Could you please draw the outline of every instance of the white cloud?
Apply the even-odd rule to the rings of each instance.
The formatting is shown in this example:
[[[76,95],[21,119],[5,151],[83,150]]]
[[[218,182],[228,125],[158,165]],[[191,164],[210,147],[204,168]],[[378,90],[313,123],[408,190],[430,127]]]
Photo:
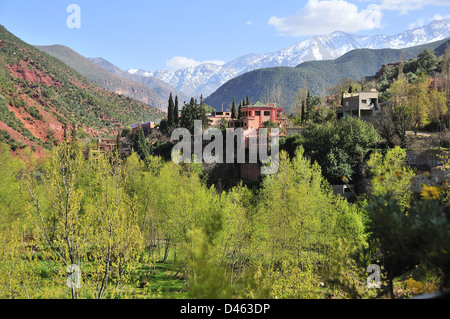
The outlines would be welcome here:
[[[421,26],[425,25],[425,19],[423,18],[419,18],[419,19],[412,23],[408,25],[408,29],[414,29],[419,27],[423,27]]]
[[[422,26],[433,21],[446,19],[450,19],[450,15],[445,15],[443,16],[439,14],[435,14],[431,19],[429,17],[428,19],[422,18],[422,17],[411,23],[408,27],[410,29],[414,29]]]
[[[380,7],[383,10],[391,10],[398,11],[405,16],[409,11],[422,9],[425,5],[450,6],[450,0],[381,0]]]
[[[382,13],[379,6],[371,3],[366,9],[360,10],[356,5],[343,0],[309,0],[305,7],[293,16],[285,17],[278,17],[274,16],[270,18],[268,23],[276,28],[282,35],[297,36],[306,36],[329,33],[334,31],[355,32],[362,30],[369,30],[377,28],[381,28],[381,21]]]
[[[434,20],[439,20],[450,19],[450,14],[442,16],[438,14],[437,14],[431,19]]]
[[[250,20],[246,22],[246,25],[251,25],[254,23]]]
[[[181,56],[176,56],[166,61],[166,67],[169,71],[173,71],[185,68],[195,66],[193,67],[200,65],[200,64],[209,63],[218,65],[222,65],[225,64],[225,61],[217,60],[213,60],[197,61],[191,58],[189,58]]]

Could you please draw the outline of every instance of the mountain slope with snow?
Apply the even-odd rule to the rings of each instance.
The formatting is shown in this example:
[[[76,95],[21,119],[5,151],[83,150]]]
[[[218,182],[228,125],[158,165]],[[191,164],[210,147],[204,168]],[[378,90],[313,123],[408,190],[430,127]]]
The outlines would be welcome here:
[[[400,49],[421,45],[445,39],[450,37],[450,19],[433,22],[425,26],[410,30],[391,36],[380,35],[370,36],[353,35],[338,31],[332,33],[328,35],[318,35],[297,43],[291,46],[276,52],[261,54],[249,54],[235,59],[223,65],[207,63],[174,71],[161,70],[155,71],[146,71],[138,69],[128,70],[129,73],[144,76],[158,78],[190,96],[198,96],[202,93],[205,98],[227,81],[239,75],[256,69],[283,66],[295,66],[307,61],[326,60],[333,60],[355,49],[365,48],[372,49],[381,49],[385,48]]]

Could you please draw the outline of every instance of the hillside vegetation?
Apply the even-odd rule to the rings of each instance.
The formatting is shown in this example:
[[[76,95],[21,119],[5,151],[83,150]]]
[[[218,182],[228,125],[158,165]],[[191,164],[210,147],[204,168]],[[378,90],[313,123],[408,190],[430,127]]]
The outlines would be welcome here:
[[[22,41],[0,26],[0,126],[2,141],[19,148],[27,146],[41,150],[43,146],[49,148],[55,141],[60,141],[64,133],[64,127],[72,131],[76,126],[78,134],[82,136],[109,136],[116,133],[121,127],[141,121],[155,120],[163,117],[163,112],[136,100],[109,92],[90,81],[65,64],[51,56]]]
[[[40,50],[45,52],[58,59],[74,69],[83,76],[107,90],[116,93],[124,95],[133,98],[142,102],[158,108],[164,110],[166,107],[168,95],[163,98],[153,89],[144,85],[108,72],[101,67],[66,46],[58,45],[52,45],[50,46],[35,46]]]

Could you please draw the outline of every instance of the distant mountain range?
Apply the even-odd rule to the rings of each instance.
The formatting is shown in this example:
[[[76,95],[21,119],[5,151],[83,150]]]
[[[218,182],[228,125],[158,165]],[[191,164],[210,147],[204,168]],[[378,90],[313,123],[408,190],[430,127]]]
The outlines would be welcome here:
[[[112,92],[124,95],[160,109],[161,110],[166,110],[170,93],[184,95],[159,79],[153,78],[134,76],[126,72],[121,70],[109,62],[101,58],[88,59],[68,47],[61,45],[52,45],[50,46],[34,46],[38,49],[47,53],[68,65],[74,69],[79,73],[100,86]]]
[[[344,32],[337,31],[327,35],[318,35],[297,43],[289,47],[276,52],[261,54],[251,54],[245,55],[223,65],[207,63],[174,71],[163,70],[149,71],[138,69],[131,69],[126,72],[130,74],[160,79],[189,96],[198,96],[202,94],[207,97],[223,84],[229,80],[244,73],[258,69],[282,66],[294,67],[303,62],[321,60],[333,60],[353,50],[362,48],[375,49],[381,49],[385,48],[398,49],[412,47],[445,39],[450,37],[450,19],[433,22],[425,26],[390,36],[383,35],[369,36],[352,35]]]
[[[130,80],[144,85],[150,88],[155,91],[158,95],[164,102],[164,109],[166,109],[168,104],[168,100],[171,92],[175,98],[176,95],[182,103],[184,100],[189,101],[190,97],[181,92],[165,82],[157,78],[134,75],[124,71],[119,68],[108,61],[100,57],[96,58],[89,58],[89,60],[96,64],[96,65],[109,72],[122,78]]]
[[[326,88],[337,83],[343,78],[350,78],[357,80],[376,74],[384,64],[399,62],[402,58],[406,60],[414,58],[426,48],[434,50],[437,55],[443,54],[449,39],[403,49],[359,49],[353,50],[334,60],[314,61],[304,62],[295,67],[278,67],[257,69],[243,74],[228,81],[203,101],[217,110],[230,109],[233,97],[239,102],[243,100],[248,94],[251,101],[259,101],[275,103],[288,109],[293,104],[298,90],[302,88],[305,82],[308,90],[314,95],[320,95]]]

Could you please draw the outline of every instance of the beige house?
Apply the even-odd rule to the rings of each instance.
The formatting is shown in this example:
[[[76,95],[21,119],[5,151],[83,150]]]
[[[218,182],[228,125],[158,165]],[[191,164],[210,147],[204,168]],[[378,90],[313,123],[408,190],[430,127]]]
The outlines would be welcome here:
[[[378,93],[375,89],[370,91],[364,91],[356,93],[343,93],[342,107],[337,107],[338,118],[351,116],[354,117],[358,117],[362,119],[367,119],[376,115],[380,115],[380,108],[378,100]]]
[[[231,112],[222,112],[216,111],[209,115],[208,114],[208,119],[209,125],[213,127],[217,127],[219,126],[222,119],[225,119],[227,122],[231,120]]]

